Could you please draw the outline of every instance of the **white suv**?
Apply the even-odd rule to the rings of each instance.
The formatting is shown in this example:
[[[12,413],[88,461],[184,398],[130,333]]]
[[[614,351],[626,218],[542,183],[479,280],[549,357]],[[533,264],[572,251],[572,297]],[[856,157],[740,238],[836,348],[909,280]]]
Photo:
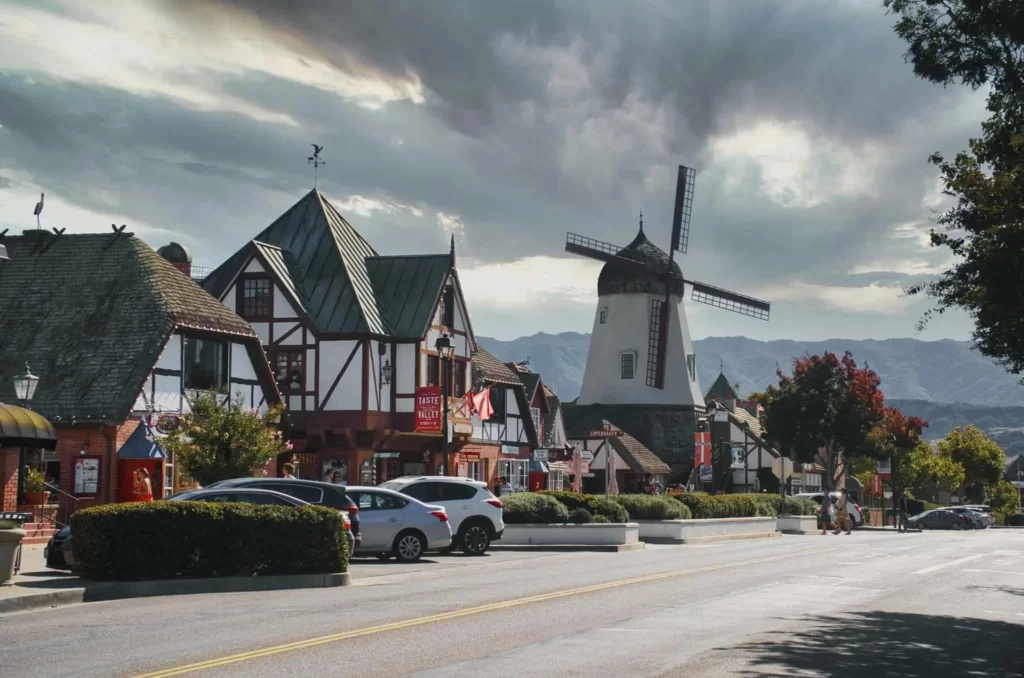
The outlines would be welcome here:
[[[407,476],[383,482],[380,487],[401,493],[425,503],[443,506],[447,512],[453,536],[452,548],[460,548],[469,555],[481,555],[486,552],[491,542],[500,539],[504,530],[501,501],[488,490],[485,483],[460,477],[440,476]]]

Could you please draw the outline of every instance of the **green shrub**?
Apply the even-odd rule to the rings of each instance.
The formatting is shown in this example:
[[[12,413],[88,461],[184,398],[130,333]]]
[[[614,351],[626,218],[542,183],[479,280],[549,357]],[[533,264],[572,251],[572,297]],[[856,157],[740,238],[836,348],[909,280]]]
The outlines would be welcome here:
[[[46,485],[46,478],[44,474],[37,469],[29,467],[25,470],[25,475],[23,479],[23,491],[28,492],[41,492],[45,491]]]
[[[808,499],[788,497],[779,497],[776,495],[772,495],[773,498],[772,502],[777,515],[787,515],[810,516],[815,515],[819,505],[813,501]]]
[[[867,506],[861,506],[861,509],[863,524],[869,525],[871,520],[871,508]]]
[[[602,523],[606,524],[611,522],[606,516],[598,514],[593,517],[593,523]]]
[[[917,499],[908,494],[906,499],[907,509],[907,515],[912,516],[917,515],[927,510],[942,508],[942,505]]]
[[[565,523],[569,518],[569,511],[564,505],[554,498],[540,493],[526,492],[520,492],[502,496],[503,512],[503,519],[506,524],[525,524],[538,523],[542,524],[559,523]]]
[[[580,508],[584,508],[594,516],[603,515],[608,518],[610,523],[628,522],[628,514],[624,508],[613,500],[602,495],[589,495],[563,491],[549,490],[533,493],[551,497],[558,501],[570,511]]]
[[[692,516],[688,507],[669,497],[658,495],[635,494],[615,495],[614,500],[627,510],[629,520],[667,520],[688,519]]]
[[[570,512],[567,521],[568,523],[577,524],[588,524],[594,522],[594,516],[588,511],[581,507]]]
[[[1003,524],[1010,526],[1024,526],[1024,513],[1014,514],[1006,515],[1004,518]]]
[[[71,518],[74,556],[85,576],[97,579],[131,579],[238,576],[344,572],[348,565],[347,543],[341,513],[330,508],[315,506],[297,508],[239,503],[226,504],[182,501],[157,501],[153,502],[112,504],[78,510]]]
[[[783,501],[773,495],[763,494],[740,494],[712,495],[696,492],[689,492],[673,496],[673,499],[688,507],[694,519],[712,519],[742,517],[773,517],[777,515],[776,503],[784,505]]]

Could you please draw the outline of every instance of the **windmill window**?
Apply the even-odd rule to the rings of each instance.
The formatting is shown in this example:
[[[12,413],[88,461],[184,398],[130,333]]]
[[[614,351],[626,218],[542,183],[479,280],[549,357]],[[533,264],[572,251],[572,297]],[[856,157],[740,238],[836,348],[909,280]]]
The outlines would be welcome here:
[[[272,315],[272,287],[270,279],[266,277],[251,277],[242,280],[240,311],[240,315],[247,320],[269,320]]]
[[[636,353],[631,351],[620,353],[620,375],[621,379],[633,379],[635,374],[636,360]]]
[[[687,354],[687,366],[691,382],[696,380],[696,371],[695,354]]]
[[[599,312],[599,324],[606,324],[608,311],[607,307],[602,307]]]

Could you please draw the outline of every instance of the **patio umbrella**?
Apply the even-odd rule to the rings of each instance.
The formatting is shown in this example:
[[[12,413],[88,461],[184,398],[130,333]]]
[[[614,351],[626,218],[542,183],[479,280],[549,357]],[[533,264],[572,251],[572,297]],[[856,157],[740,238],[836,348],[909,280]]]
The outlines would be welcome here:
[[[577,444],[574,450],[572,458],[572,475],[573,473],[572,490],[575,493],[582,493],[582,483],[583,463],[581,450]]]
[[[606,471],[608,475],[607,490],[607,494],[612,495],[617,495],[619,492],[617,484],[615,461],[616,455],[614,449],[608,446],[607,457]]]

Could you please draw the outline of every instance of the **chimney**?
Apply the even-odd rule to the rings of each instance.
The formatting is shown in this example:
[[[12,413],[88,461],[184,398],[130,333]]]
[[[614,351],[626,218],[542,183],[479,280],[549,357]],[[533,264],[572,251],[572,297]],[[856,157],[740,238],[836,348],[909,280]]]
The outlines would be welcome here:
[[[175,242],[172,242],[167,245],[161,247],[157,250],[158,254],[167,260],[186,276],[191,278],[192,260],[191,256],[187,248]]]

